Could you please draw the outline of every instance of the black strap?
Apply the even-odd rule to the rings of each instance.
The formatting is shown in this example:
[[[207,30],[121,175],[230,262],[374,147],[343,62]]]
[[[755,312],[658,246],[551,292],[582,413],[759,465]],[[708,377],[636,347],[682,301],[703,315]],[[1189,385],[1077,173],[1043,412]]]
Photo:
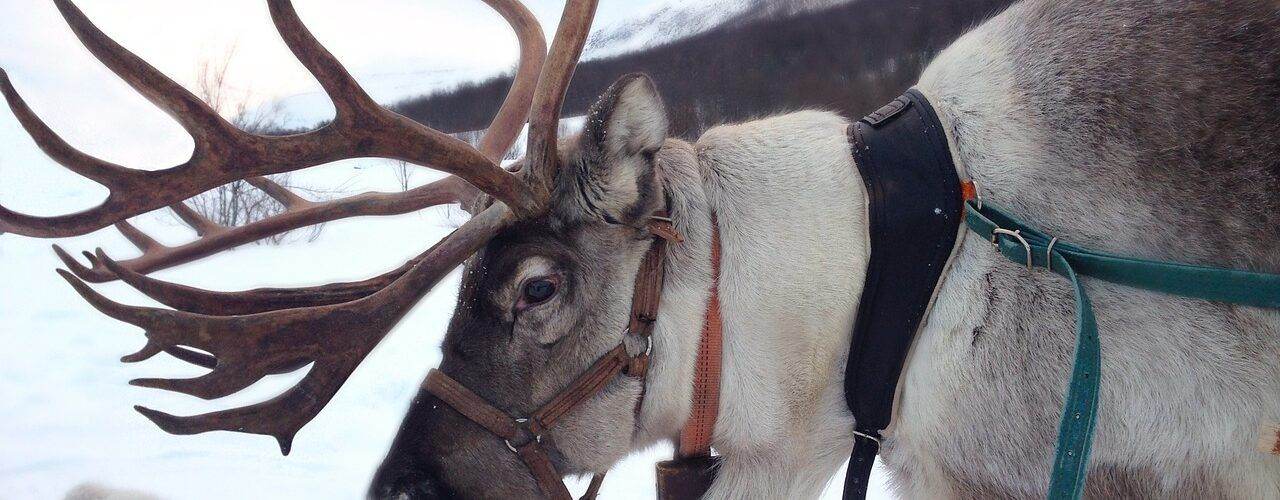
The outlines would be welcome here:
[[[857,436],[846,479],[844,499],[864,499],[873,462],[880,447],[881,433],[890,423],[897,384],[906,358],[954,246],[961,221],[963,193],[941,123],[924,96],[913,88],[886,106],[850,126],[848,133],[855,162],[865,183],[869,200],[870,261],[855,323],[845,375],[845,399],[855,418]]]

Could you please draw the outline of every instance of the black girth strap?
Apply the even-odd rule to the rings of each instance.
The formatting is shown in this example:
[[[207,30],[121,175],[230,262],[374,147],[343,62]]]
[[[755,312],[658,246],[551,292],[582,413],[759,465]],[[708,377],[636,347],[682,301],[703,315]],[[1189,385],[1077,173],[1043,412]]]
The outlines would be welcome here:
[[[865,183],[869,200],[870,261],[855,323],[846,370],[845,396],[856,422],[855,443],[845,483],[844,499],[863,499],[866,495],[870,473],[880,445],[881,433],[890,424],[897,385],[908,354],[957,239],[963,202],[962,189],[941,123],[924,96],[914,89],[851,126],[848,133],[855,162]]]

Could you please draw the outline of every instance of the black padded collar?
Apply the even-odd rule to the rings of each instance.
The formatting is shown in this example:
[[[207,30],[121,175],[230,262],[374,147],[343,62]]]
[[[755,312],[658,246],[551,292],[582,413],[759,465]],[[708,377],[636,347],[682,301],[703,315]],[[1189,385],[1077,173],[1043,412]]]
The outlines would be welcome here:
[[[855,323],[845,375],[845,396],[856,422],[855,444],[846,479],[844,499],[863,499],[866,495],[868,478],[879,447],[880,433],[890,424],[897,385],[907,356],[955,245],[961,221],[963,201],[962,188],[941,123],[931,106],[921,93],[913,89],[849,127],[848,134],[855,162],[865,183],[869,202],[870,260]]]

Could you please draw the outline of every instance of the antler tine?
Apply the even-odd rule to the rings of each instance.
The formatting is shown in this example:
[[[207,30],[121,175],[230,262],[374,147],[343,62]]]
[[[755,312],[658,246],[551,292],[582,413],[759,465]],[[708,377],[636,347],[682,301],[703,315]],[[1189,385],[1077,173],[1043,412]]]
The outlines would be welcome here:
[[[115,225],[122,235],[141,251],[146,252],[151,252],[162,251],[165,246],[161,244],[126,221],[121,221],[115,224]],[[93,264],[93,258],[89,261]]]
[[[517,139],[528,119],[538,82],[546,56],[547,44],[540,23],[520,2],[512,0],[484,0],[489,6],[502,15],[516,33],[520,47],[520,63],[507,96],[481,141],[480,152],[493,161],[498,163]]]
[[[95,291],[68,271],[57,269],[58,274],[72,286],[75,291],[100,312],[117,320],[134,324],[141,324],[152,320],[158,315],[167,312],[161,309],[126,306],[110,300]],[[203,349],[203,346],[196,345],[195,347]]]
[[[139,172],[88,155],[71,146],[57,134],[33,112],[13,86],[6,72],[0,68],[0,90],[17,119],[43,152],[56,162],[72,171],[107,187],[118,187],[126,185],[124,181],[133,179],[140,176]]]
[[[103,64],[151,102],[164,110],[197,139],[196,144],[197,149],[208,144],[202,144],[201,139],[210,139],[209,135],[218,134],[224,138],[230,135],[239,135],[239,131],[200,99],[107,36],[98,28],[69,0],[54,0],[55,5],[81,43]]]
[[[150,340],[140,350],[134,353],[121,357],[121,362],[128,363],[134,363],[144,361],[162,352],[166,352],[178,359],[209,369],[215,368],[218,364],[215,357],[179,346],[165,346]]]
[[[189,346],[211,353],[216,360],[213,374],[181,381],[141,380],[134,384],[167,389],[203,397],[216,397],[234,392],[269,374],[310,362],[314,366],[299,385],[267,402],[243,408],[190,417],[178,417],[142,408],[138,409],[165,431],[184,435],[219,429],[275,436],[287,455],[294,435],[324,407],[355,368],[409,310],[462,260],[473,253],[516,218],[506,206],[498,203],[479,214],[428,250],[403,276],[369,296],[346,303],[233,316],[209,316],[185,312],[122,305],[105,298],[66,271],[58,271],[92,305],[109,316],[145,329],[149,345],[129,359],[144,359],[162,350]],[[104,254],[98,257],[110,265]]]
[[[128,269],[107,256],[99,248],[97,258],[110,272],[140,292],[165,305],[181,311],[216,316],[231,316],[252,314],[277,310],[335,304],[354,301],[372,294],[388,285],[404,274],[424,257],[420,255],[399,268],[380,276],[359,282],[330,284],[318,287],[293,289],[260,289],[241,292],[215,292],[154,279]]]
[[[317,80],[334,103],[337,120],[348,120],[356,118],[360,113],[371,113],[381,109],[328,50],[324,48],[306,27],[299,17],[290,0],[268,0],[269,11],[277,30],[294,55]]]
[[[325,202],[309,202],[305,205],[243,226],[227,227],[214,225],[183,204],[172,207],[189,225],[194,221],[208,221],[208,226],[193,225],[201,237],[189,243],[175,246],[164,246],[145,252],[142,256],[117,262],[121,267],[144,274],[194,261],[227,249],[300,228],[355,216],[385,216],[409,213],[433,206],[459,202],[476,189],[459,177],[451,176],[402,193],[367,193]],[[116,274],[106,267],[95,263],[92,268],[83,266],[55,244],[54,250],[70,270],[83,280],[94,283],[102,283],[117,279]]]
[[[564,9],[550,53],[540,78],[531,112],[527,156],[531,169],[529,180],[536,192],[545,199],[550,191],[559,163],[557,144],[560,113],[567,89],[590,32],[598,0],[569,0]]]
[[[140,378],[131,380],[129,384],[138,387],[160,389],[189,395],[206,400],[212,400],[228,396],[244,389],[268,375],[268,373],[248,370],[243,367],[236,367],[219,363],[211,372],[197,377],[184,379]]]
[[[194,230],[199,237],[204,237],[225,230],[225,228],[200,214],[185,204],[185,202],[178,202],[169,207],[183,222]]]
[[[314,203],[299,196],[283,186],[265,177],[255,177],[246,179],[247,183],[262,191],[288,209],[295,209]]]
[[[97,264],[90,260],[91,264],[95,267],[91,268],[85,266],[78,261],[57,244],[53,244],[52,248],[57,257],[59,258],[74,276],[89,282],[100,282],[93,279],[88,279],[98,275]],[[86,252],[86,257],[93,255]]]
[[[136,405],[136,410],[166,432],[177,435],[190,435],[219,430],[272,436],[277,442],[283,455],[289,455],[296,433],[319,413],[349,376],[354,367],[341,366],[323,367],[316,364],[297,386],[276,397],[264,402],[244,407],[193,416],[177,416]]]

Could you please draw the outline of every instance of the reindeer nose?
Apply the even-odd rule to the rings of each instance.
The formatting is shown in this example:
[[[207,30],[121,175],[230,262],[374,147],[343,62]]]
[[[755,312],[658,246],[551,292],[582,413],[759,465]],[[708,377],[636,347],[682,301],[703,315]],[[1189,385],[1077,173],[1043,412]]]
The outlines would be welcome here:
[[[368,500],[415,500],[456,498],[438,477],[435,472],[413,460],[396,460],[383,463],[375,476],[368,493]]]

